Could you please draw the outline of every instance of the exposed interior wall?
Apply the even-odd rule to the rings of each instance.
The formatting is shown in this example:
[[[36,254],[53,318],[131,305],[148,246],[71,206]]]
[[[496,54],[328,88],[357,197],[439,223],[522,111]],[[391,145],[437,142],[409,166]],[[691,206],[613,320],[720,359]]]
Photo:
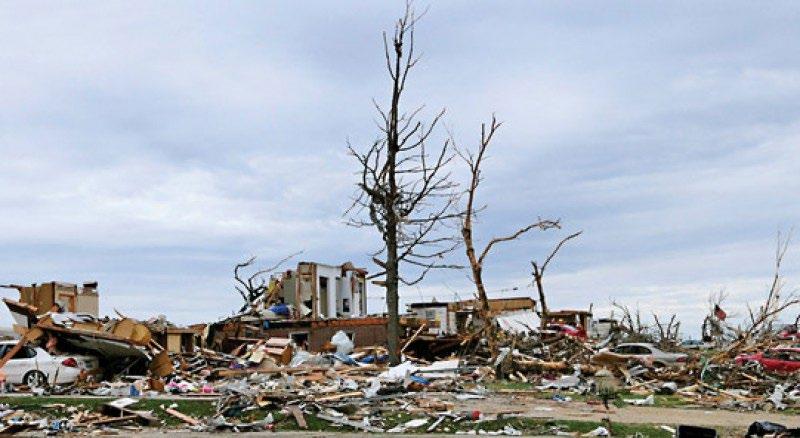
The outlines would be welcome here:
[[[337,277],[336,308],[337,315],[343,317],[358,316],[359,312],[354,308],[351,278],[345,277]]]
[[[363,270],[354,269],[350,263],[335,266],[308,262],[300,262],[296,270],[291,272],[289,276],[284,276],[281,293],[284,303],[292,305],[296,310],[295,318],[328,319],[367,316],[366,283]],[[301,305],[305,306],[311,311],[302,313]]]
[[[295,292],[296,288],[296,278],[294,274],[290,277],[284,278],[282,292],[281,296],[283,297],[285,303],[289,305],[295,306],[297,301]]]
[[[413,313],[419,318],[429,321],[428,333],[437,334],[450,334],[449,313],[447,306],[431,306],[429,307],[416,307],[412,309]]]
[[[316,311],[317,307],[316,298],[316,287],[317,281],[315,275],[315,266],[311,264],[304,264],[300,263],[298,267],[296,279],[296,299],[301,304],[310,310],[311,314],[305,314],[299,313],[299,306],[297,307],[298,311],[298,318],[310,317],[315,319],[317,316]]]
[[[339,267],[317,264],[316,266],[318,286],[319,313],[318,314],[319,318],[326,319],[337,318],[338,296],[341,292],[339,289],[339,278],[341,271]]]
[[[96,316],[99,316],[99,298],[97,293],[95,291],[94,293],[86,291],[77,295],[76,300],[76,307],[75,311],[78,313],[85,313]]]

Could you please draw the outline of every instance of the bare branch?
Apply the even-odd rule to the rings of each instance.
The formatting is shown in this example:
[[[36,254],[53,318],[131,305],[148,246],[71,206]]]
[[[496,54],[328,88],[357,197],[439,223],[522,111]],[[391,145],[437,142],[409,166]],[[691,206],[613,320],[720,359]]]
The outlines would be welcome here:
[[[239,284],[235,286],[238,293],[242,296],[244,303],[241,309],[244,310],[250,306],[261,296],[267,291],[268,283],[264,276],[276,270],[284,263],[302,253],[304,251],[299,251],[281,259],[280,261],[270,267],[256,271],[245,279],[241,275],[243,270],[252,266],[255,262],[257,256],[253,256],[243,262],[236,264],[234,270],[234,280]]]

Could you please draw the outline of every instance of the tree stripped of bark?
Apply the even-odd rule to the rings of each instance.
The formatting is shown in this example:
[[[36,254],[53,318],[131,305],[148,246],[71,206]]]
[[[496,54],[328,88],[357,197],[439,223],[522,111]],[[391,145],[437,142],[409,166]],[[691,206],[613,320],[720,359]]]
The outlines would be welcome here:
[[[244,300],[244,305],[241,307],[240,312],[250,308],[254,302],[264,295],[268,291],[269,283],[267,274],[271,273],[278,269],[282,264],[302,253],[302,250],[284,258],[268,268],[257,270],[247,277],[243,277],[243,270],[251,268],[254,264],[257,257],[253,256],[243,262],[236,264],[234,270],[234,279],[238,284],[234,286]]]
[[[795,289],[784,293],[785,281],[781,271],[783,260],[791,242],[792,231],[785,237],[778,231],[776,246],[774,271],[771,283],[765,301],[756,310],[747,304],[748,320],[744,327],[736,330],[737,338],[723,350],[730,357],[760,336],[771,331],[780,314],[791,307],[800,304],[800,297]],[[722,356],[718,355],[717,359]]]
[[[375,283],[386,287],[388,318],[388,346],[391,364],[399,363],[399,337],[398,292],[399,284],[412,285],[419,283],[431,269],[459,267],[444,262],[444,256],[459,245],[459,239],[446,229],[445,222],[461,218],[457,210],[457,187],[447,169],[454,156],[451,143],[445,139],[439,147],[430,148],[434,132],[445,113],[441,110],[427,124],[419,120],[421,106],[409,112],[403,110],[402,100],[410,73],[420,59],[415,54],[414,31],[417,20],[412,5],[407,3],[403,17],[397,21],[391,41],[384,32],[385,61],[391,82],[391,95],[388,110],[375,103],[379,118],[380,135],[362,154],[348,143],[349,151],[360,164],[359,179],[353,204],[346,213],[351,215],[347,224],[358,227],[374,227],[382,237],[383,247],[373,255],[373,260],[382,270],[369,278],[383,277]],[[405,277],[401,271],[401,265],[411,271],[412,277]]]
[[[582,230],[562,238],[554,248],[541,265],[535,260],[531,262],[533,269],[532,274],[534,278],[534,283],[537,289],[541,311],[540,318],[542,328],[546,327],[549,310],[547,306],[543,283],[543,278],[547,267],[564,244],[570,240],[576,238],[582,234]]]
[[[543,230],[560,227],[558,221],[540,219],[523,227],[508,235],[492,238],[478,254],[475,248],[473,230],[473,221],[478,211],[484,209],[476,207],[475,203],[477,190],[482,180],[481,166],[486,158],[486,152],[495,134],[501,125],[493,114],[488,130],[485,122],[481,126],[481,137],[478,149],[474,153],[467,150],[457,150],[458,154],[467,165],[470,172],[470,183],[466,193],[466,205],[462,222],[461,231],[467,257],[471,266],[472,280],[475,285],[480,305],[480,317],[483,322],[492,355],[496,354],[492,327],[489,302],[482,276],[485,259],[496,244],[515,240],[530,231],[537,228]]]

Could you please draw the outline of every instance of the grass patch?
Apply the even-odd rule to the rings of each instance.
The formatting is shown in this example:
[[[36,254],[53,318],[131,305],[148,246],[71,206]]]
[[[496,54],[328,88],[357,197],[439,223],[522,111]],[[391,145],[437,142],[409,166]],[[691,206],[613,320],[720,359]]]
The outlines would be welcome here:
[[[102,405],[116,399],[114,398],[80,398],[58,397],[0,397],[0,403],[7,404],[13,408],[51,417],[67,417],[71,416],[66,408],[75,407],[82,410],[99,411]],[[172,400],[146,399],[142,398],[129,409],[151,411],[168,426],[184,425],[182,421],[167,414],[161,409],[162,405],[166,407],[177,403],[177,410],[187,415],[200,418],[214,414],[215,410],[215,402],[204,400]],[[55,407],[51,405],[64,405],[64,407]]]
[[[512,427],[526,435],[545,435],[554,436],[559,432],[572,432],[585,433],[595,429],[603,424],[598,422],[569,420],[559,420],[537,419],[518,417],[511,417],[492,420],[475,422],[467,420],[456,422],[450,419],[443,420],[432,433],[445,433],[452,434],[458,431],[464,432],[473,431],[479,432],[484,431],[488,432],[500,430],[507,426]],[[631,436],[637,433],[649,438],[671,438],[672,434],[655,426],[649,425],[614,423],[611,428],[613,436]],[[306,415],[306,420],[309,426],[309,431],[320,432],[358,432],[350,426],[336,426],[310,415]],[[387,430],[397,425],[402,424],[412,419],[421,417],[403,413],[385,416],[383,427]],[[292,417],[276,416],[276,430],[280,431],[299,430]],[[427,433],[427,428],[436,420],[432,417],[427,424],[416,429],[409,429],[404,432],[408,434],[419,433]]]
[[[498,393],[514,391],[525,391],[527,396],[538,399],[545,400],[552,399],[557,394],[564,397],[568,397],[574,402],[584,402],[592,400],[601,400],[596,395],[590,394],[580,394],[567,391],[545,390],[536,390],[533,385],[529,383],[510,381],[496,381],[486,384],[487,389]],[[661,395],[655,394],[655,407],[678,408],[691,405],[691,401],[677,395]],[[631,393],[627,391],[618,391],[617,398],[613,403],[618,407],[630,406],[622,401],[624,399],[644,399],[646,396]]]
[[[597,422],[587,421],[540,419],[520,417],[510,417],[479,422],[464,420],[457,422],[447,418],[432,432],[439,433],[449,433],[473,431],[497,431],[509,426],[528,435],[555,435],[557,431],[586,433],[603,424]],[[69,416],[67,408],[72,407],[95,411],[114,398],[25,397],[0,397],[0,402],[28,412],[52,417]],[[141,399],[131,408],[138,410],[150,410],[169,427],[180,427],[184,425],[181,421],[163,412],[161,405],[168,406],[175,403],[178,411],[199,419],[213,415],[215,411],[215,402],[206,400],[177,400]],[[278,407],[270,410],[260,409],[246,410],[232,422],[248,422],[261,420],[271,413],[277,431],[295,431],[300,430],[293,416],[281,413]],[[649,438],[669,438],[671,434],[653,425],[613,423],[611,428],[612,436],[630,436],[638,433]],[[310,432],[354,432],[354,428],[347,426],[339,426],[318,418],[314,415],[304,415]],[[377,426],[389,429],[412,419],[423,417],[405,412],[393,413],[385,412],[383,418],[383,424]],[[432,417],[426,425],[417,429],[409,429],[405,433],[425,433],[427,428],[436,420]],[[554,392],[541,392],[542,398],[550,398]],[[575,400],[574,394],[562,393],[571,396]],[[56,408],[52,405],[65,405]]]

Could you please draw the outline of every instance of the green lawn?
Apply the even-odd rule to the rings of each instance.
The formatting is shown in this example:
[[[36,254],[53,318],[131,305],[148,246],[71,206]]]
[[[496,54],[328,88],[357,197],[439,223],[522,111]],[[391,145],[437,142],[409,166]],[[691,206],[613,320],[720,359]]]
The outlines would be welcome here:
[[[115,399],[113,398],[79,398],[57,397],[0,397],[0,403],[7,404],[13,408],[21,409],[26,411],[54,417],[62,416],[67,417],[71,416],[65,409],[73,406],[82,409],[96,411],[104,404]],[[138,403],[132,405],[130,409],[151,411],[168,426],[183,425],[182,421],[164,412],[160,406],[168,407],[174,403],[178,405],[176,409],[185,414],[198,418],[210,415],[215,412],[215,402],[202,400],[172,400],[140,399]],[[51,406],[65,404],[64,408]]]
[[[534,398],[541,399],[552,399],[555,394],[560,394],[565,397],[569,397],[574,401],[598,400],[598,396],[578,394],[567,391],[543,390],[536,390],[532,384],[528,383],[512,381],[495,381],[486,385],[487,389],[497,392],[512,391],[530,391],[529,395]],[[655,406],[660,407],[680,407],[692,404],[680,396],[674,395],[655,395]],[[629,405],[621,401],[624,399],[643,399],[647,396],[635,395],[627,391],[619,391],[617,397],[616,406],[622,407]]]
[[[512,417],[482,422],[445,420],[434,431],[441,433],[450,433],[473,430],[496,431],[508,425],[527,434],[554,435],[556,431],[564,431],[585,433],[598,427],[600,423],[585,421],[563,421]],[[27,397],[0,397],[0,402],[30,412],[56,417],[61,415],[68,417],[67,408],[73,406],[83,409],[96,410],[103,404],[114,399],[108,398]],[[181,426],[183,423],[163,412],[161,405],[168,406],[173,403],[178,405],[176,409],[185,414],[200,418],[213,414],[215,410],[215,403],[211,401],[197,400],[176,400],[139,399],[141,400],[130,408],[138,410],[150,410],[169,427]],[[612,435],[629,436],[638,432],[647,437],[666,438],[671,434],[656,427],[647,425],[613,424]],[[311,415],[305,416],[310,431],[323,432],[353,432],[350,426],[337,426]],[[285,415],[278,410],[272,410],[276,431],[300,430],[291,414]],[[384,427],[388,429],[418,417],[405,413],[389,414],[384,417],[385,422]],[[271,411],[256,409],[244,413],[235,421],[246,422],[263,419]],[[432,417],[428,424],[415,430],[408,430],[407,433],[423,432],[436,420]]]

